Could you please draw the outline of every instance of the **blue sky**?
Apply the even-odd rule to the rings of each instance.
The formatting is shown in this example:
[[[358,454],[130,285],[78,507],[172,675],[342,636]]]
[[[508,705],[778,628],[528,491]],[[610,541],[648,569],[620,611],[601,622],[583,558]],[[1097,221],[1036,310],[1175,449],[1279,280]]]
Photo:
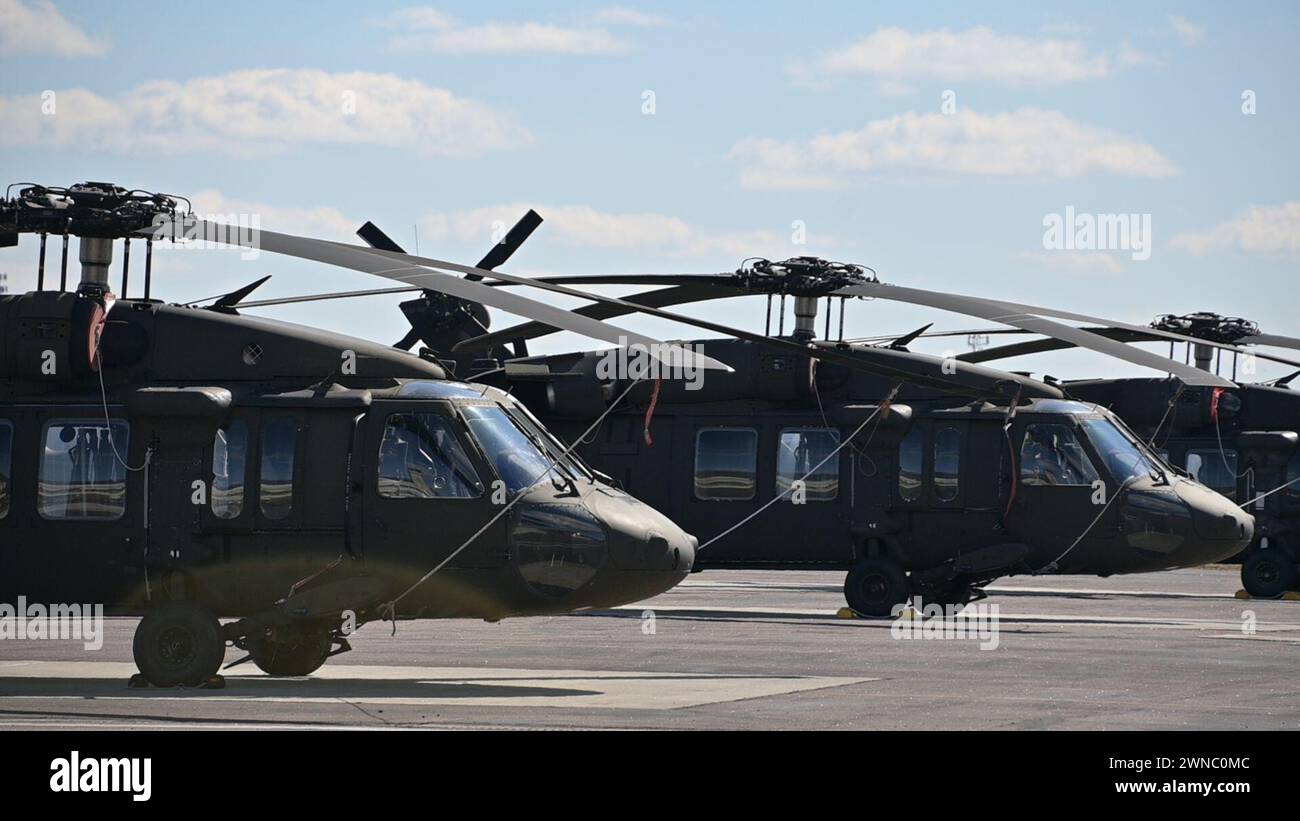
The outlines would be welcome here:
[[[1256,319],[1265,331],[1300,335],[1294,293],[1300,250],[1298,8],[1292,3],[916,3],[592,3],[588,4],[230,3],[209,5],[0,0],[0,179],[64,184],[90,179],[195,196],[199,211],[257,213],[265,228],[345,240],[353,226],[371,218],[401,242],[428,255],[473,263],[490,245],[493,226],[535,206],[547,220],[506,269],[514,273],[732,270],[743,257],[812,254],[871,265],[888,282],[1052,305],[1142,323],[1161,313],[1209,310]],[[205,251],[159,254],[155,296],[180,301],[216,294],[270,273],[263,296],[376,286],[366,277],[286,260]],[[1069,251],[1044,249],[1044,218],[1071,207],[1078,213],[1150,215],[1150,258],[1134,259],[1130,249]],[[373,298],[263,312],[391,343],[405,331],[395,298]],[[904,332],[931,320],[945,328],[981,326],[977,321],[899,305],[850,304],[850,335]],[[1093,354],[1073,351],[1010,362],[1009,366],[1067,377],[1143,373]],[[763,328],[762,301],[749,299],[682,308],[684,312],[753,329]],[[35,248],[31,240],[0,255],[12,291],[34,284]],[[665,338],[692,337],[689,327],[633,318],[625,324]],[[534,348],[564,351],[584,341],[559,334]],[[806,227],[807,244],[791,243],[795,221]],[[55,113],[40,111],[44,91],[54,91]],[[965,350],[962,339],[923,348]],[[1242,113],[1246,91],[1253,92],[1255,114]]]

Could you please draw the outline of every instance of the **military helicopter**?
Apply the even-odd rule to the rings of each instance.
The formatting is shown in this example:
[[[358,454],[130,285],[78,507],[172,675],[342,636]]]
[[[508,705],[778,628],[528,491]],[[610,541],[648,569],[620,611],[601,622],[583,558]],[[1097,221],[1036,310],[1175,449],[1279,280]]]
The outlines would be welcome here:
[[[1300,586],[1300,396],[1289,388],[1298,371],[1267,382],[1237,384],[1235,388],[1192,387],[1170,379],[1132,378],[1079,380],[1065,383],[1070,394],[1110,408],[1179,469],[1248,509],[1257,520],[1256,538],[1242,555],[1242,584],[1255,597],[1276,598]],[[1087,330],[1127,342],[1161,341],[1161,337],[1145,331],[1169,331],[1194,338],[1185,345],[1183,360],[1207,371],[1227,370],[1227,365],[1208,343],[1300,349],[1300,338],[1262,333],[1255,322],[1210,312],[1158,316],[1147,330],[1092,327]],[[985,362],[1070,347],[1068,343],[1053,339],[1038,339],[961,354],[963,361]],[[1020,333],[1015,330],[989,330],[934,332],[933,336]],[[1253,376],[1255,357],[1294,364],[1251,349],[1243,375]],[[1237,381],[1241,356],[1232,353],[1231,378]],[[1170,342],[1170,359],[1175,356],[1174,342]]]
[[[426,292],[400,306],[412,329],[398,345],[417,340],[484,380],[510,388],[598,469],[704,538],[694,567],[838,568],[847,570],[845,599],[860,615],[887,616],[916,593],[931,602],[963,605],[993,578],[1016,573],[1127,573],[1197,565],[1232,555],[1253,538],[1253,520],[1225,498],[1179,474],[1105,408],[1070,400],[1059,384],[906,350],[922,329],[878,348],[842,342],[844,303],[850,296],[902,300],[962,312],[1041,333],[1176,375],[1195,386],[1231,387],[1225,379],[1045,318],[1052,310],[886,285],[861,267],[804,257],[777,263],[757,259],[728,275],[647,274],[541,277],[560,293],[568,283],[669,286],[580,308],[575,313],[603,319],[639,311],[731,335],[692,346],[735,367],[734,373],[710,373],[707,381],[635,385],[619,406],[610,408],[628,380],[606,368],[609,354],[596,351],[529,357],[526,342],[557,328],[542,320],[490,332],[479,307]],[[768,295],[767,332],[754,334],[665,311],[664,306],[746,294]],[[819,301],[840,299],[840,340],[831,340],[828,303],[825,340],[815,340]],[[241,303],[242,308],[416,290],[406,287]],[[358,235],[385,254],[400,255],[401,248],[369,222]],[[517,284],[494,272],[450,265],[495,286]],[[793,297],[794,328],[784,332],[785,298]],[[607,418],[595,435],[584,438],[583,429],[604,413]],[[772,299],[781,299],[777,333],[771,334]],[[541,219],[530,213],[515,230],[529,233]]]
[[[377,619],[484,618],[562,613],[632,602],[668,590],[692,569],[696,540],[658,512],[613,486],[563,446],[516,398],[490,386],[454,380],[434,358],[308,327],[238,315],[233,309],[262,279],[201,309],[151,299],[153,243],[196,237],[369,271],[413,276],[423,284],[612,341],[634,340],[703,370],[727,368],[709,357],[474,282],[383,258],[366,249],[266,232],[251,236],[193,218],[178,198],[93,182],[63,189],[28,184],[0,202],[0,246],[15,246],[21,233],[40,235],[37,291],[0,297],[0,513],[0,595],[6,600],[103,603],[110,613],[143,615],[132,644],[140,682],[162,686],[213,683],[229,643],[272,675],[306,675],[349,646],[350,628]],[[145,245],[143,294],[132,297],[128,280],[132,239]],[[44,288],[49,236],[63,239],[59,290]],[[68,238],[79,237],[80,284],[68,289]],[[120,290],[111,292],[109,270],[118,239],[124,247]]]

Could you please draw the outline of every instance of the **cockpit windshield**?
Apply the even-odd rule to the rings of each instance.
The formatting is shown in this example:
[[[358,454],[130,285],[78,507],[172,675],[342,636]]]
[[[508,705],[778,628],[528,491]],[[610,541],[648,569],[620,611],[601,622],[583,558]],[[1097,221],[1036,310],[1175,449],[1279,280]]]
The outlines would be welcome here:
[[[594,481],[594,474],[575,452],[565,453],[567,449],[560,440],[539,422],[523,404],[514,404],[508,408],[510,415],[526,430],[541,443],[551,458],[568,470],[575,478],[579,476]]]
[[[501,407],[493,405],[462,405],[460,409],[470,429],[512,496],[534,485],[551,469],[553,462],[542,449],[542,445],[522,429]]]
[[[1121,482],[1145,476],[1160,476],[1165,472],[1146,451],[1144,447],[1111,420],[1102,416],[1085,416],[1079,418],[1079,423],[1114,478]]]

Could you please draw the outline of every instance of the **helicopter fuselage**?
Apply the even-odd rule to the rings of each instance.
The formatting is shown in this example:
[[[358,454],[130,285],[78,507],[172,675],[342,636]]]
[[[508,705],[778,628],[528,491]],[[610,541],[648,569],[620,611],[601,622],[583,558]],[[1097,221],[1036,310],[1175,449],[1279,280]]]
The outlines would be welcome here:
[[[692,567],[695,540],[653,509],[602,481],[563,449],[514,399],[490,387],[452,382],[438,363],[392,348],[299,326],[141,300],[118,300],[106,317],[100,348],[102,371],[71,371],[80,333],[74,315],[82,298],[65,292],[2,297],[5,373],[0,379],[0,471],[4,478],[0,520],[0,600],[103,603],[110,612],[141,614],[161,600],[195,600],[220,617],[253,617],[273,606],[292,619],[332,620],[349,610],[362,622],[393,601],[392,617],[499,618],[619,605],[651,596],[675,585]]]
[[[905,385],[890,404],[882,402],[893,386],[885,379],[792,357],[757,353],[748,343],[714,340],[700,343],[708,353],[738,366],[736,374],[711,374],[699,390],[664,381],[647,423],[653,385],[640,384],[581,451],[590,463],[697,535],[702,542],[695,567],[849,568],[866,557],[888,556],[922,583],[961,577],[980,581],[1017,573],[1117,574],[1195,566],[1228,557],[1251,541],[1254,521],[1230,501],[1175,471],[1128,433],[1104,407],[1044,398],[1000,405],[972,402]],[[567,438],[580,432],[600,405],[600,386],[574,372],[539,384],[522,371],[510,386],[534,408],[543,408],[546,424]],[[583,360],[556,356],[554,370],[584,371]],[[875,415],[848,444],[817,466],[871,416]]]

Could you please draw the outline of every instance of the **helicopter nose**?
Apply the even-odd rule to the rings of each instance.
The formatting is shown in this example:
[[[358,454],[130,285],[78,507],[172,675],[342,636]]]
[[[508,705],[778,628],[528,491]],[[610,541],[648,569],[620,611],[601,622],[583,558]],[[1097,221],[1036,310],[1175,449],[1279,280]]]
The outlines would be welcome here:
[[[1174,554],[1181,566],[1193,566],[1221,561],[1238,553],[1253,541],[1255,529],[1254,517],[1244,511],[1233,501],[1201,485],[1184,481],[1176,486],[1175,491],[1192,512],[1192,537]]]
[[[692,569],[698,541],[656,510],[630,496],[598,494],[589,500],[593,509],[609,530],[609,558],[616,569],[628,571],[645,571],[684,576]]]

